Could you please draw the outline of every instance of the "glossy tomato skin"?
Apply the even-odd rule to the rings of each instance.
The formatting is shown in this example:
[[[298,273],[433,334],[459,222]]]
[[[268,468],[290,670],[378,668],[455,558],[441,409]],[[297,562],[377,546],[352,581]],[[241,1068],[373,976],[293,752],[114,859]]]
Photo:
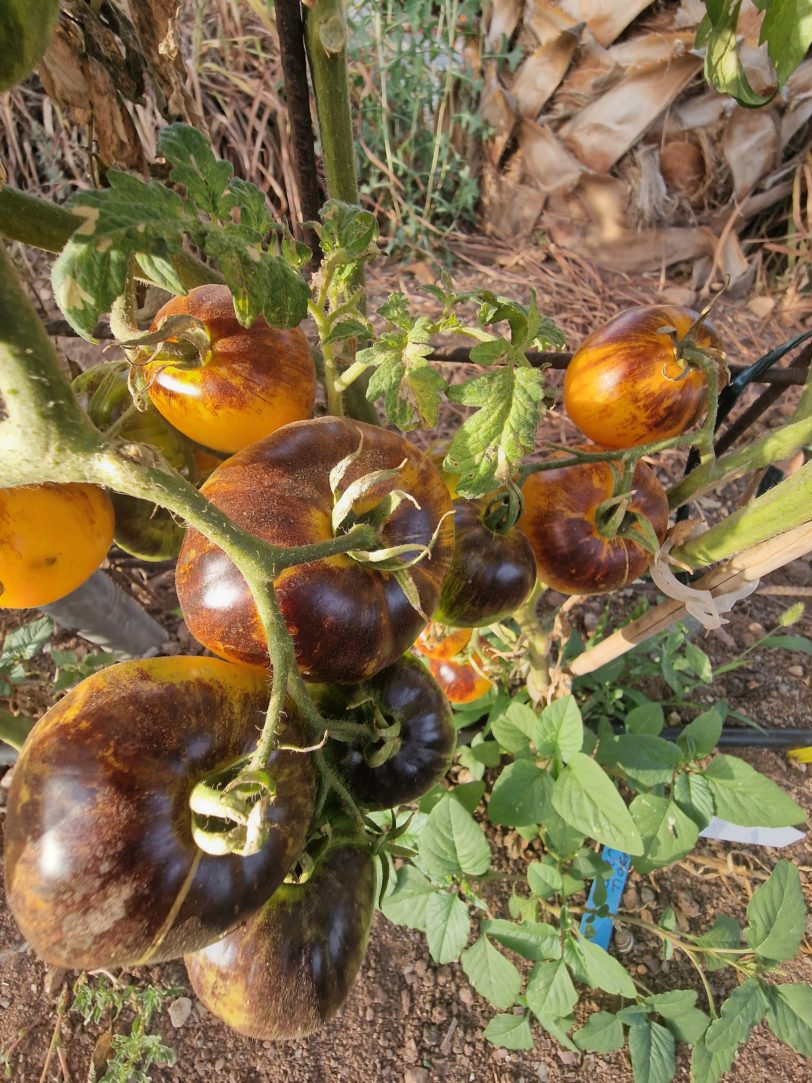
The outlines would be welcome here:
[[[594,594],[614,591],[634,580],[645,571],[651,560],[651,554],[633,540],[619,537],[607,538],[598,530],[597,513],[599,506],[613,495],[614,473],[607,462],[590,462],[531,474],[523,486],[524,512],[518,523],[529,539],[535,554],[539,578],[549,587],[564,594]],[[664,539],[668,520],[668,500],[652,469],[639,462],[633,476],[634,495],[629,509],[647,516],[660,542]],[[599,449],[585,446],[579,450],[594,451]]]
[[[529,596],[536,579],[535,559],[529,541],[517,527],[503,534],[492,530],[483,521],[484,508],[469,500],[458,499],[454,501],[455,542],[451,565],[443,583],[439,606],[434,616],[437,621],[456,627],[482,627],[511,615]]]
[[[352,721],[369,721],[375,707],[387,724],[400,723],[400,748],[379,766],[370,766],[365,755],[380,747],[380,742],[375,742],[367,749],[360,743],[334,742],[332,755],[336,766],[359,802],[369,809],[378,810],[415,800],[442,780],[451,765],[456,741],[456,733],[449,703],[437,682],[416,658],[405,656],[360,686],[331,688],[321,696],[323,711],[338,719],[346,718]],[[367,704],[347,712],[347,703],[359,701],[369,696]]]
[[[113,539],[114,515],[111,503],[103,489],[93,485],[68,483],[17,487],[0,489],[0,608],[24,608],[39,607],[56,601],[79,587],[101,564]]]
[[[202,492],[243,528],[273,544],[290,547],[332,538],[330,470],[362,445],[362,452],[347,472],[343,487],[369,472],[397,468],[406,461],[398,479],[380,483],[369,497],[355,503],[359,515],[396,487],[414,494],[420,507],[404,499],[381,530],[381,545],[428,544],[451,503],[445,485],[428,458],[396,433],[348,419],[325,417],[290,425],[228,459],[204,484]],[[407,599],[393,573],[360,564],[345,554],[286,569],[275,581],[278,602],[294,640],[298,667],[308,681],[355,683],[393,663],[412,644],[425,622]],[[219,655],[248,664],[267,665],[268,657],[256,610],[244,580],[224,554],[192,528],[186,534],[177,569],[178,598],[189,629],[200,642]],[[430,615],[436,606],[453,547],[453,522],[450,514],[444,521],[430,557],[410,569],[424,612]]]
[[[308,342],[301,329],[272,329],[262,316],[248,329],[238,323],[229,290],[223,285],[204,285],[191,290],[186,296],[171,299],[157,314],[151,329],[156,330],[167,317],[188,314],[203,321],[212,345],[201,365],[187,368],[158,359],[144,368],[151,400],[167,421],[189,438],[213,450],[231,453],[241,449],[289,423],[312,415],[316,386],[315,368]]]
[[[458,706],[474,702],[490,692],[494,686],[492,681],[480,672],[481,658],[475,654],[472,660],[461,660],[429,658],[429,671],[442,689],[449,702]]]
[[[375,878],[373,860],[365,850],[339,844],[318,860],[310,879],[301,885],[284,883],[250,920],[221,940],[184,958],[194,992],[210,1011],[239,1033],[262,1040],[297,1039],[313,1032],[336,1014],[349,992],[365,954],[374,907]]]
[[[427,658],[443,660],[453,659],[464,650],[471,638],[471,629],[463,628],[446,629],[441,625],[432,622],[421,632],[413,646],[413,650]]]
[[[273,824],[264,847],[253,856],[212,856],[199,850],[192,838],[188,800],[193,784],[253,750],[269,694],[265,676],[210,658],[178,657],[119,663],[86,679],[46,714],[29,735],[16,766],[9,796],[5,836],[5,874],[9,904],[27,942],[44,961],[73,970],[107,968],[172,959],[209,943],[260,907],[284,878],[304,844],[314,805],[314,773],[308,755],[287,751],[274,753],[269,770],[278,788],[269,812]],[[305,744],[294,725],[287,724],[284,744]]]
[[[700,314],[690,309],[668,305],[636,307],[621,313],[586,338],[568,365],[565,373],[563,399],[565,410],[573,422],[591,441],[613,448],[626,448],[676,436],[697,423],[705,412],[707,397],[707,381],[702,371],[692,368],[685,373],[677,359],[672,338],[659,330],[670,325],[683,337]],[[720,339],[712,325],[704,322],[696,333],[696,344],[703,349],[721,349]],[[720,367],[720,379],[724,379],[724,369]]]

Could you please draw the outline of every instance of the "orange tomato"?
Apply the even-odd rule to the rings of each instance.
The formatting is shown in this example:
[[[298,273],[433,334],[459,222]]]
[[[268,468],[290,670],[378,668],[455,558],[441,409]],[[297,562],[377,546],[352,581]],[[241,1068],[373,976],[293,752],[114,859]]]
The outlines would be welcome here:
[[[484,696],[494,687],[493,683],[476,668],[482,664],[479,655],[474,654],[471,660],[459,662],[448,659],[429,658],[429,670],[443,690],[449,702],[460,705],[470,703]]]
[[[707,381],[703,372],[679,358],[672,336],[662,331],[663,327],[674,327],[680,339],[686,335],[699,314],[689,308],[662,305],[632,308],[618,315],[587,337],[567,367],[564,382],[563,401],[566,412],[578,429],[594,442],[613,448],[626,448],[676,436],[698,422],[705,410],[707,397]],[[703,350],[720,350],[720,339],[711,324],[703,323],[693,334],[696,346]],[[726,370],[720,364],[720,379],[726,379]]]
[[[113,539],[114,515],[110,499],[102,489],[88,484],[47,484],[0,489],[0,608],[26,608],[42,606],[60,599],[80,586],[96,569],[102,561]]]
[[[230,292],[225,286],[207,285],[191,290],[186,296],[173,298],[157,313],[151,329],[156,330],[168,316],[191,315],[203,322],[211,346],[200,364],[175,364],[159,355],[144,368],[151,400],[166,420],[190,439],[216,451],[234,453],[292,422],[311,417],[316,389],[315,367],[306,337],[300,329],[272,329],[261,316],[249,329],[241,326],[236,317]]]
[[[426,657],[441,660],[450,660],[459,654],[468,643],[471,637],[471,630],[467,628],[449,629],[435,623],[430,623],[422,631],[413,645],[414,650]]]

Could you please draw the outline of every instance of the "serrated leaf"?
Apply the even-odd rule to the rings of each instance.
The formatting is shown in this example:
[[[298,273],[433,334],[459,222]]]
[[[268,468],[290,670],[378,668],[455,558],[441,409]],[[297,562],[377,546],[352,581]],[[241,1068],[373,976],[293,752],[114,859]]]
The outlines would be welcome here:
[[[628,999],[634,999],[637,994],[633,981],[622,964],[600,946],[583,937],[574,942],[574,946],[583,958],[586,974],[590,987],[600,989],[608,993],[622,996]]]
[[[554,701],[542,710],[540,721],[540,738],[537,751],[540,756],[546,758],[555,757],[566,764],[576,752],[580,752],[583,744],[584,729],[580,710],[573,695],[568,695]]]
[[[728,755],[717,755],[701,774],[709,783],[713,794],[716,814],[721,818],[742,826],[781,827],[804,823],[806,818],[803,809],[798,805],[774,783],[742,760]]]
[[[5,637],[0,660],[5,663],[11,660],[31,660],[39,654],[50,639],[54,631],[54,626],[51,618],[46,616],[32,620],[21,626],[8,632]]]
[[[483,923],[483,931],[504,946],[530,961],[541,961],[561,958],[561,944],[558,930],[551,925],[532,921],[512,922],[501,919],[492,919]]]
[[[678,1040],[692,1045],[699,1041],[710,1023],[710,1017],[694,1005],[697,995],[696,990],[674,990],[647,997],[645,1003],[664,1020],[665,1024]]]
[[[633,859],[633,868],[645,873],[672,863],[692,850],[698,840],[698,828],[696,823],[684,813],[673,800],[647,793],[636,796],[630,806],[630,811],[643,839],[644,848],[642,853]]]
[[[395,886],[382,902],[381,909],[385,916],[392,922],[425,932],[426,927],[425,916],[428,900],[437,893],[437,889],[416,869],[409,865],[405,865],[398,870]]]
[[[540,739],[540,722],[535,712],[528,705],[514,701],[509,704],[505,711],[494,719],[491,726],[491,733],[503,749],[515,756],[527,752],[531,743],[537,744]]]
[[[553,785],[550,775],[530,761],[522,759],[514,762],[504,769],[495,783],[487,809],[488,817],[492,823],[516,827],[543,822],[550,802]]]
[[[722,731],[725,714],[715,706],[700,715],[683,728],[677,739],[678,744],[687,758],[693,760],[700,759],[710,754],[717,746]]]
[[[414,358],[408,363],[400,356],[392,356],[372,372],[367,391],[367,399],[372,402],[383,396],[387,422],[405,432],[420,428],[434,428],[437,424],[442,397],[448,386],[447,381],[423,358]]]
[[[553,785],[552,806],[567,823],[600,842],[633,855],[643,853],[643,842],[635,823],[611,780],[598,764],[581,752],[576,752]]]
[[[712,791],[707,781],[699,774],[688,773],[679,775],[675,781],[672,793],[673,799],[682,811],[694,821],[700,831],[708,825],[714,813],[714,801]]]
[[[573,1038],[577,1046],[585,1052],[604,1053],[610,1053],[622,1049],[624,1042],[623,1026],[615,1014],[604,1011],[598,1011],[591,1014],[586,1024],[573,1034]]]
[[[647,1019],[641,1024],[630,1027],[628,1040],[633,1073],[635,1083],[671,1083],[676,1070],[675,1057],[675,1038],[667,1028],[656,1022]]]
[[[369,327],[356,318],[342,318],[333,325],[329,333],[322,341],[323,346],[329,345],[339,341],[343,341],[352,338],[365,338],[369,333]]]
[[[802,62],[812,43],[812,9],[808,0],[771,0],[766,6],[759,39],[760,43],[767,43],[769,56],[777,73],[780,87],[784,84],[789,76]]]
[[[769,1006],[766,1019],[770,1028],[779,1039],[804,1056],[812,1057],[812,987],[808,984],[785,984],[769,988]]]
[[[467,906],[458,896],[444,892],[435,892],[428,898],[425,910],[425,931],[430,954],[437,964],[449,963],[456,960],[467,944],[470,931],[470,918]]]
[[[740,947],[741,935],[739,927],[735,920],[725,914],[720,914],[715,918],[714,923],[710,930],[698,937],[697,942],[701,947],[709,947],[721,949],[736,949]],[[727,965],[725,961],[709,955],[703,955],[703,965],[707,971],[712,972],[719,970]]]
[[[612,744],[612,761],[636,784],[648,787],[666,783],[670,783],[682,757],[679,748],[671,742],[659,737],[645,734],[622,734]]]
[[[539,1018],[558,1019],[568,1015],[578,999],[578,994],[573,984],[567,967],[563,960],[540,962],[533,970],[527,985],[526,994],[527,1003],[533,1013]]]
[[[331,199],[322,208],[320,212],[321,225],[320,236],[323,251],[327,256],[343,248],[352,260],[367,258],[374,253],[374,243],[378,235],[377,223],[374,214],[353,204]],[[388,318],[392,318],[383,306],[379,311]],[[401,293],[396,297],[403,298]]]
[[[768,1000],[759,983],[749,978],[743,985],[734,990],[730,997],[721,1006],[719,1018],[713,1021],[703,1037],[694,1047],[691,1063],[691,1078],[694,1083],[717,1083],[732,1064],[738,1046],[747,1040],[751,1030],[764,1018],[768,1008]]]
[[[506,365],[451,388],[448,392],[448,400],[479,408],[456,432],[444,464],[445,468],[460,475],[457,485],[458,495],[465,497],[480,496],[509,481],[522,460],[535,447],[535,436],[543,409],[544,387],[543,373],[538,369]]]
[[[633,708],[627,715],[624,723],[627,734],[644,734],[658,737],[665,725],[664,713],[660,704],[651,702]]]
[[[770,876],[754,893],[747,906],[748,925],[744,930],[745,940],[759,957],[776,961],[785,961],[795,957],[804,934],[806,922],[806,910],[798,868],[785,858],[777,863]]]
[[[508,1008],[514,1003],[521,989],[521,975],[515,966],[490,944],[486,936],[481,936],[473,945],[462,953],[461,962],[464,972],[478,993],[483,996],[497,1008]]]
[[[533,1040],[529,1020],[525,1015],[499,1014],[491,1019],[484,1031],[484,1037],[498,1047],[516,1051],[525,1051],[533,1048]]]
[[[481,827],[464,808],[449,796],[440,801],[430,813],[419,839],[419,854],[421,865],[430,876],[435,876],[442,880],[460,873],[483,875],[490,866],[490,848]]]
[[[224,219],[229,216],[236,203],[236,196],[228,188],[234,169],[229,162],[217,159],[209,142],[199,130],[188,125],[176,123],[168,126],[161,131],[158,142],[159,153],[172,165],[171,180],[186,187],[188,196],[200,210],[214,218]]]

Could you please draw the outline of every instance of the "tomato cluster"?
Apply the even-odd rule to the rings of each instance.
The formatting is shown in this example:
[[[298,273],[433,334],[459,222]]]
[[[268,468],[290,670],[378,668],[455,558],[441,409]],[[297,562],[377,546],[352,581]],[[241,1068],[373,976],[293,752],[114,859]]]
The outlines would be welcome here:
[[[558,450],[516,490],[479,501],[454,498],[435,463],[398,434],[346,418],[312,417],[315,383],[312,359],[302,332],[239,326],[225,287],[203,287],[167,304],[155,320],[158,348],[137,370],[148,399],[132,404],[127,364],[104,365],[79,377],[75,388],[95,425],[112,436],[151,446],[245,531],[278,548],[312,547],[313,557],[278,571],[272,585],[299,667],[330,736],[315,772],[312,723],[286,702],[276,746],[262,772],[248,772],[257,790],[233,821],[222,818],[253,751],[272,688],[267,644],[252,594],[230,557],[195,529],[184,530],[159,508],[81,484],[0,490],[0,606],[38,606],[68,593],[97,567],[112,540],[149,560],[177,555],[177,589],[184,618],[198,641],[222,658],[164,658],[118,664],[85,680],[46,714],[32,731],[15,769],[6,822],[6,878],[9,902],[26,939],[47,962],[79,970],[124,966],[184,956],[194,990],[213,1012],[242,1033],[261,1038],[300,1037],[330,1018],[344,1001],[364,955],[374,902],[374,845],[357,826],[337,828],[329,785],[364,812],[414,801],[442,780],[454,755],[455,729],[449,702],[465,704],[485,696],[495,684],[493,650],[478,629],[508,620],[531,596],[537,581],[567,594],[613,591],[643,573],[667,527],[668,503],[649,466],[593,460],[595,452],[668,438],[696,422],[705,408],[706,377],[681,358],[679,342],[717,350],[719,340],[688,311],[654,307],[621,315],[585,341],[567,372],[563,405],[593,444],[576,446],[577,464]],[[375,547],[318,556],[318,547],[363,526]],[[254,838],[241,852],[224,840]]]

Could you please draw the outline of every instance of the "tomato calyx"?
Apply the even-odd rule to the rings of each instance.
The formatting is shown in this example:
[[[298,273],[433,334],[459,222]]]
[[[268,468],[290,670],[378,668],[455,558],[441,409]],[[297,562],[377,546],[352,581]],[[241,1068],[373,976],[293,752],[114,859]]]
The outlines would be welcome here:
[[[361,684],[357,694],[346,706],[347,721],[328,728],[330,736],[336,740],[360,744],[364,761],[370,769],[379,767],[398,754],[402,746],[400,718],[388,716],[382,709],[379,700],[371,689]]]
[[[189,797],[193,840],[204,853],[220,856],[228,853],[249,856],[260,851],[267,840],[271,825],[268,816],[269,808],[276,794],[276,784],[266,770],[248,769],[249,758],[242,758],[200,781],[194,786]]]
[[[505,489],[494,496],[485,506],[481,519],[482,524],[496,534],[507,535],[513,529],[522,513],[523,507],[523,497],[520,487],[510,479],[506,484]]]
[[[613,463],[609,464],[615,476],[617,488],[621,490],[599,504],[595,512],[595,525],[598,534],[608,539],[619,538],[634,542],[654,556],[659,550],[661,544],[650,521],[643,513],[631,506],[636,492],[635,488],[630,488],[637,460],[633,455],[624,461],[624,469],[622,475]]]

